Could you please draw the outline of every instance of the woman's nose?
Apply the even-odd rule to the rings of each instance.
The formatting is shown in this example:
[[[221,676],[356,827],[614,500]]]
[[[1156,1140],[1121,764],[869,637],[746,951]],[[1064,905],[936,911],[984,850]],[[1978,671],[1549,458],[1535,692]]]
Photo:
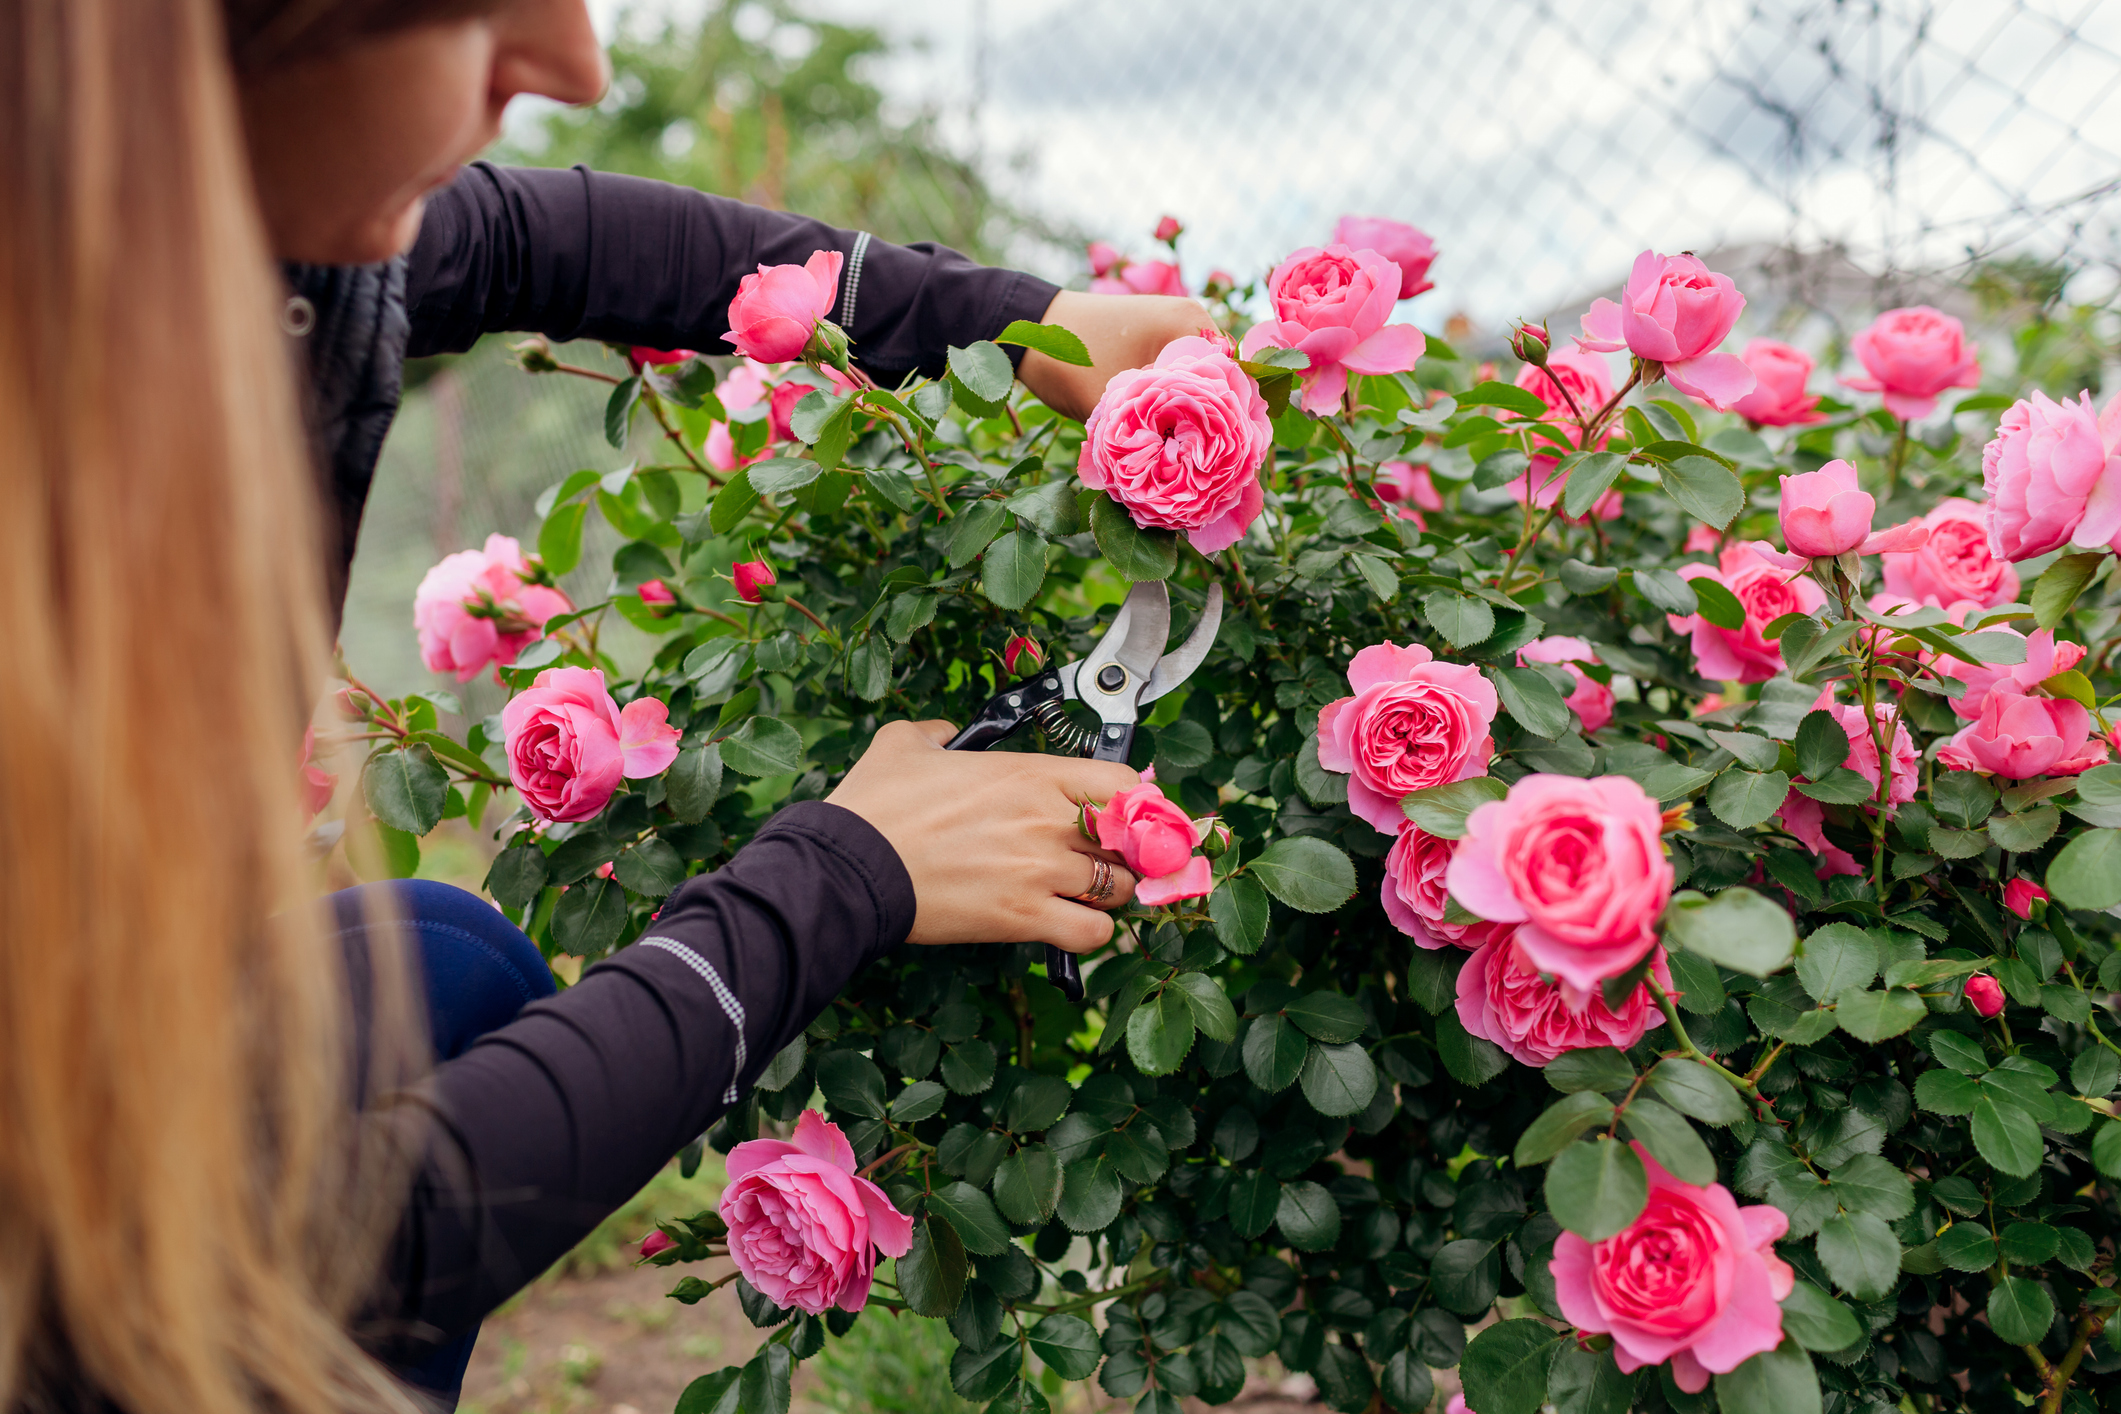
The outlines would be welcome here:
[[[518,94],[533,94],[571,105],[589,104],[601,97],[609,81],[608,63],[590,18],[586,0],[514,0],[493,15],[497,41],[493,77],[494,99],[501,103]]]

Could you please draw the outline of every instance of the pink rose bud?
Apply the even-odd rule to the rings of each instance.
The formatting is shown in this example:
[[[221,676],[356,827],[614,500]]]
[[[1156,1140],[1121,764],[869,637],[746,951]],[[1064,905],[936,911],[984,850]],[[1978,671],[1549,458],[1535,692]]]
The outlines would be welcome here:
[[[1211,271],[1206,281],[1204,293],[1213,296],[1227,293],[1235,288],[1237,283],[1236,278],[1225,270],[1218,268]]]
[[[628,349],[627,357],[629,365],[638,373],[648,366],[664,367],[678,365],[698,356],[694,351],[687,349],[663,350],[635,346]]]
[[[1335,244],[1328,247],[1299,249],[1273,270],[1266,284],[1274,315],[1249,329],[1241,346],[1248,360],[1267,348],[1293,348],[1308,355],[1302,408],[1317,415],[1339,409],[1351,374],[1385,374],[1412,370],[1426,347],[1424,335],[1410,324],[1387,324],[1399,296],[1400,269],[1378,251]]]
[[[1022,636],[1015,636],[1008,640],[1003,651],[1004,668],[1007,673],[1015,676],[1022,670],[1035,670],[1043,665],[1045,658],[1042,650],[1035,640]]]
[[[1866,377],[1843,377],[1843,385],[1855,390],[1882,393],[1886,411],[1907,422],[1927,416],[1935,409],[1938,394],[1951,387],[1978,387],[1981,372],[1974,346],[1965,342],[1961,321],[1926,305],[1886,311],[1851,341],[1851,348],[1865,368]]]
[[[1830,558],[1858,548],[1869,535],[1875,508],[1874,498],[1859,488],[1855,466],[1844,460],[1834,460],[1814,472],[1781,477],[1781,525],[1789,552],[1811,558]]]
[[[820,322],[828,317],[836,301],[844,258],[839,251],[818,251],[803,265],[760,266],[755,273],[744,276],[728,311],[731,331],[722,337],[746,356],[763,363],[787,363],[801,358]]]
[[[303,801],[308,819],[313,819],[331,803],[338,781],[338,776],[321,768],[314,760],[315,730],[313,726],[305,729],[299,768],[303,778]]]
[[[1208,860],[1193,853],[1204,831],[1154,783],[1145,779],[1142,784],[1117,792],[1096,816],[1095,825],[1099,846],[1119,853],[1138,880],[1135,901],[1151,908],[1210,893],[1213,886]]]
[[[1088,419],[1077,471],[1084,486],[1108,492],[1140,526],[1183,531],[1204,555],[1234,545],[1265,506],[1257,472],[1272,447],[1272,424],[1257,385],[1229,355],[1201,336],[1185,336],[1169,343],[1152,366],[1115,373]],[[1166,449],[1184,447],[1182,455]]]
[[[2103,413],[2095,416],[2088,391],[2075,402],[2057,402],[2036,390],[2003,413],[1995,437],[1985,446],[1982,459],[1990,548],[1998,558],[2018,562],[2070,544],[2089,550],[2121,547],[2121,395],[2110,401]]]
[[[2007,908],[2023,920],[2031,920],[2035,903],[2046,903],[2050,896],[2044,888],[2019,875],[2011,879],[2005,886],[2004,901]]]
[[[1467,818],[1466,831],[1445,872],[1448,891],[1470,912],[1491,922],[1520,924],[1514,936],[1532,966],[1560,980],[1575,1007],[1606,978],[1623,974],[1656,946],[1656,924],[1670,898],[1675,876],[1662,844],[1663,818],[1658,802],[1627,776],[1587,779],[1535,773],[1517,780],[1504,799],[1479,805]]]
[[[446,557],[425,574],[414,595],[414,621],[423,662],[434,673],[453,673],[462,683],[492,664],[513,664],[520,651],[541,636],[544,622],[574,608],[565,595],[555,588],[531,582],[533,572],[516,539],[490,534],[482,550],[466,550]]]
[[[679,1244],[670,1236],[659,1229],[650,1233],[640,1244],[640,1255],[642,1259],[651,1259],[663,1252],[674,1248]]]
[[[763,589],[777,584],[777,578],[772,568],[763,561],[738,562],[732,566],[732,577],[739,597],[747,603],[760,603],[764,601]]]
[[[2006,999],[2003,990],[1994,977],[1983,973],[1970,976],[1964,984],[1965,997],[1976,1013],[1984,1018],[1992,1018],[2004,1010]]]
[[[792,1140],[756,1139],[735,1145],[724,1164],[729,1180],[717,1207],[728,1228],[728,1252],[747,1281],[776,1305],[821,1315],[833,1308],[860,1312],[868,1299],[877,1255],[900,1258],[910,1250],[913,1220],[898,1211],[882,1188],[858,1175],[855,1154],[839,1127],[809,1109],[798,1120]]]
[[[1524,323],[1513,334],[1510,341],[1511,352],[1522,362],[1537,367],[1546,365],[1548,352],[1552,342],[1550,332],[1542,325]]]
[[[1814,369],[1814,360],[1801,350],[1771,339],[1753,339],[1740,357],[1756,378],[1756,387],[1733,406],[1732,411],[1759,426],[1805,425],[1826,420],[1825,414],[1817,412],[1820,396],[1806,394],[1806,384]]]
[[[1162,261],[1124,261],[1107,275],[1091,280],[1089,288],[1090,293],[1117,295],[1151,295],[1184,296],[1188,294],[1178,264]]]
[[[1154,229],[1153,235],[1156,240],[1166,243],[1174,242],[1184,229],[1182,225],[1176,217],[1164,214],[1159,220]]]
[[[1458,972],[1456,1010],[1469,1033],[1494,1042],[1520,1063],[1541,1068],[1571,1050],[1610,1046],[1624,1050],[1640,1042],[1650,1029],[1663,1023],[1662,1013],[1647,986],[1638,985],[1617,1013],[1608,1008],[1601,993],[1594,989],[1573,1008],[1564,986],[1543,977],[1509,929],[1503,929],[1501,937],[1475,951]],[[1669,992],[1673,984],[1661,954],[1651,963],[1651,975]]]
[[[1424,645],[1402,647],[1386,642],[1358,650],[1347,671],[1353,695],[1328,704],[1318,717],[1319,759],[1324,770],[1349,774],[1349,808],[1383,834],[1396,837],[1406,820],[1399,801],[1413,791],[1486,774],[1495,747],[1490,729],[1500,704],[1494,688],[1475,666],[1438,662]]]
[[[1087,249],[1088,258],[1093,275],[1103,277],[1116,265],[1120,263],[1123,258],[1114,246],[1102,241],[1095,241],[1090,243]]]
[[[1647,250],[1636,259],[1619,305],[1605,299],[1595,300],[1583,317],[1579,346],[1589,351],[1608,352],[1626,348],[1638,359],[1661,364],[1672,387],[1719,410],[1729,410],[1756,387],[1756,376],[1739,357],[1716,352],[1746,303],[1729,277],[1710,271],[1693,255],[1663,256]]]
[[[1234,839],[1234,835],[1228,824],[1219,818],[1209,820],[1207,830],[1201,840],[1201,852],[1209,860],[1219,860],[1228,850]]]
[[[1401,280],[1397,297],[1403,301],[1434,287],[1425,277],[1437,253],[1432,238],[1411,225],[1389,219],[1348,215],[1339,219],[1333,234],[1334,243],[1358,250],[1369,249],[1383,256],[1399,269]]]
[[[677,602],[675,594],[665,582],[660,579],[650,579],[640,584],[637,590],[640,600],[645,604],[655,607],[674,606]]]
[[[620,709],[606,688],[601,669],[549,668],[538,675],[532,687],[516,696],[501,711],[510,780],[537,819],[572,822],[591,819],[603,809],[622,778],[645,778],[660,774],[676,759],[681,732],[667,724],[668,704],[647,696]]]
[[[1753,1356],[1777,1349],[1784,1335],[1781,1303],[1794,1288],[1794,1271],[1776,1255],[1774,1243],[1788,1231],[1788,1217],[1771,1205],[1740,1206],[1722,1184],[1696,1186],[1676,1180],[1638,1143],[1633,1145],[1648,1175],[1648,1200],[1638,1217],[1622,1232],[1595,1244],[1569,1231],[1558,1237],[1550,1263],[1560,1314],[1584,1333],[1611,1333],[1615,1360],[1623,1372],[1668,1362],[1673,1383],[1690,1394],[1705,1390],[1713,1375],[1728,1374]]]

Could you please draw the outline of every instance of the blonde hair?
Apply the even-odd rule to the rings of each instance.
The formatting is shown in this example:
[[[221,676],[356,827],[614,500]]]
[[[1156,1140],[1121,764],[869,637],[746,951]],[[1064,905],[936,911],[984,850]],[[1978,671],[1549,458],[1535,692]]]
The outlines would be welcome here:
[[[133,1414],[312,1413],[395,1402],[394,1387],[343,1333],[399,1193],[357,1131],[339,955],[315,925],[296,802],[296,754],[323,658],[313,492],[271,267],[245,164],[218,0],[9,0],[0,10],[0,283],[0,586],[8,649],[0,705],[0,1406],[74,1405],[91,1389]]]

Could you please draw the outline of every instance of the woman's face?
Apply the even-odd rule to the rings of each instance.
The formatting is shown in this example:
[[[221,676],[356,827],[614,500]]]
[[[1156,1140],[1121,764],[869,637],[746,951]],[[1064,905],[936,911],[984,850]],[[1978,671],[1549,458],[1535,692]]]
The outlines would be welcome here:
[[[409,247],[417,234],[425,198],[498,136],[505,104],[517,94],[536,94],[571,104],[589,103],[601,96],[609,76],[584,0],[505,0],[485,16],[422,25],[374,36],[324,58],[293,63],[244,81],[241,91],[243,117],[260,203],[276,256],[319,264],[362,264],[385,260]]]

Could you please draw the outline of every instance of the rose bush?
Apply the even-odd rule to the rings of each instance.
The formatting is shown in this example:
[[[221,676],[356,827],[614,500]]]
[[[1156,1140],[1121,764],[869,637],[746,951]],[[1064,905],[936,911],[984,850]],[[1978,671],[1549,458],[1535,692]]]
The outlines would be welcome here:
[[[1744,294],[1693,257],[1642,256],[1620,304],[1595,309],[1581,354],[1526,325],[1511,374],[1389,318],[1431,252],[1355,221],[1245,295],[1217,274],[1217,326],[1115,382],[1085,428],[1028,399],[996,343],[952,350],[947,378],[877,388],[840,376],[827,286],[799,267],[760,274],[736,319],[755,358],[565,365],[533,342],[526,367],[607,379],[614,466],[569,476],[542,501],[535,553],[511,548],[502,583],[452,569],[414,612],[438,672],[495,667],[515,699],[454,733],[450,693],[341,693],[368,757],[344,833],[360,868],[409,873],[423,833],[458,815],[499,839],[486,886],[568,978],[634,937],[686,876],[719,866],[783,802],[821,797],[888,718],[966,715],[1013,674],[1085,654],[1131,579],[1167,579],[1180,633],[1218,582],[1230,605],[1211,655],[1143,724],[1135,762],[1155,775],[1086,823],[1154,878],[1071,1004],[1043,979],[1037,947],[906,949],[871,966],[707,1135],[733,1178],[721,1209],[663,1225],[642,1257],[661,1266],[732,1254],[742,1310],[773,1335],[749,1364],[701,1374],[684,1414],[786,1414],[791,1366],[857,1319],[948,1318],[957,1392],[1007,1414],[1046,1410],[1077,1379],[1151,1414],[1235,1398],[1258,1359],[1308,1374],[1331,1409],[1787,1414],[2104,1407],[2121,1364],[2117,1295],[2121,781],[2114,745],[2114,460],[2085,390],[2010,385],[1940,403],[1976,375],[1965,337],[1919,309],[1882,317],[1856,373],[1780,348],[1725,349]],[[601,592],[536,618],[521,596],[573,572]],[[999,337],[1081,363],[1066,331],[1016,324]],[[618,534],[608,573],[577,573],[592,515]],[[1857,408],[1831,395],[1838,372],[1883,388],[1885,407]],[[672,1295],[698,1302],[718,1284],[683,1274]]]

